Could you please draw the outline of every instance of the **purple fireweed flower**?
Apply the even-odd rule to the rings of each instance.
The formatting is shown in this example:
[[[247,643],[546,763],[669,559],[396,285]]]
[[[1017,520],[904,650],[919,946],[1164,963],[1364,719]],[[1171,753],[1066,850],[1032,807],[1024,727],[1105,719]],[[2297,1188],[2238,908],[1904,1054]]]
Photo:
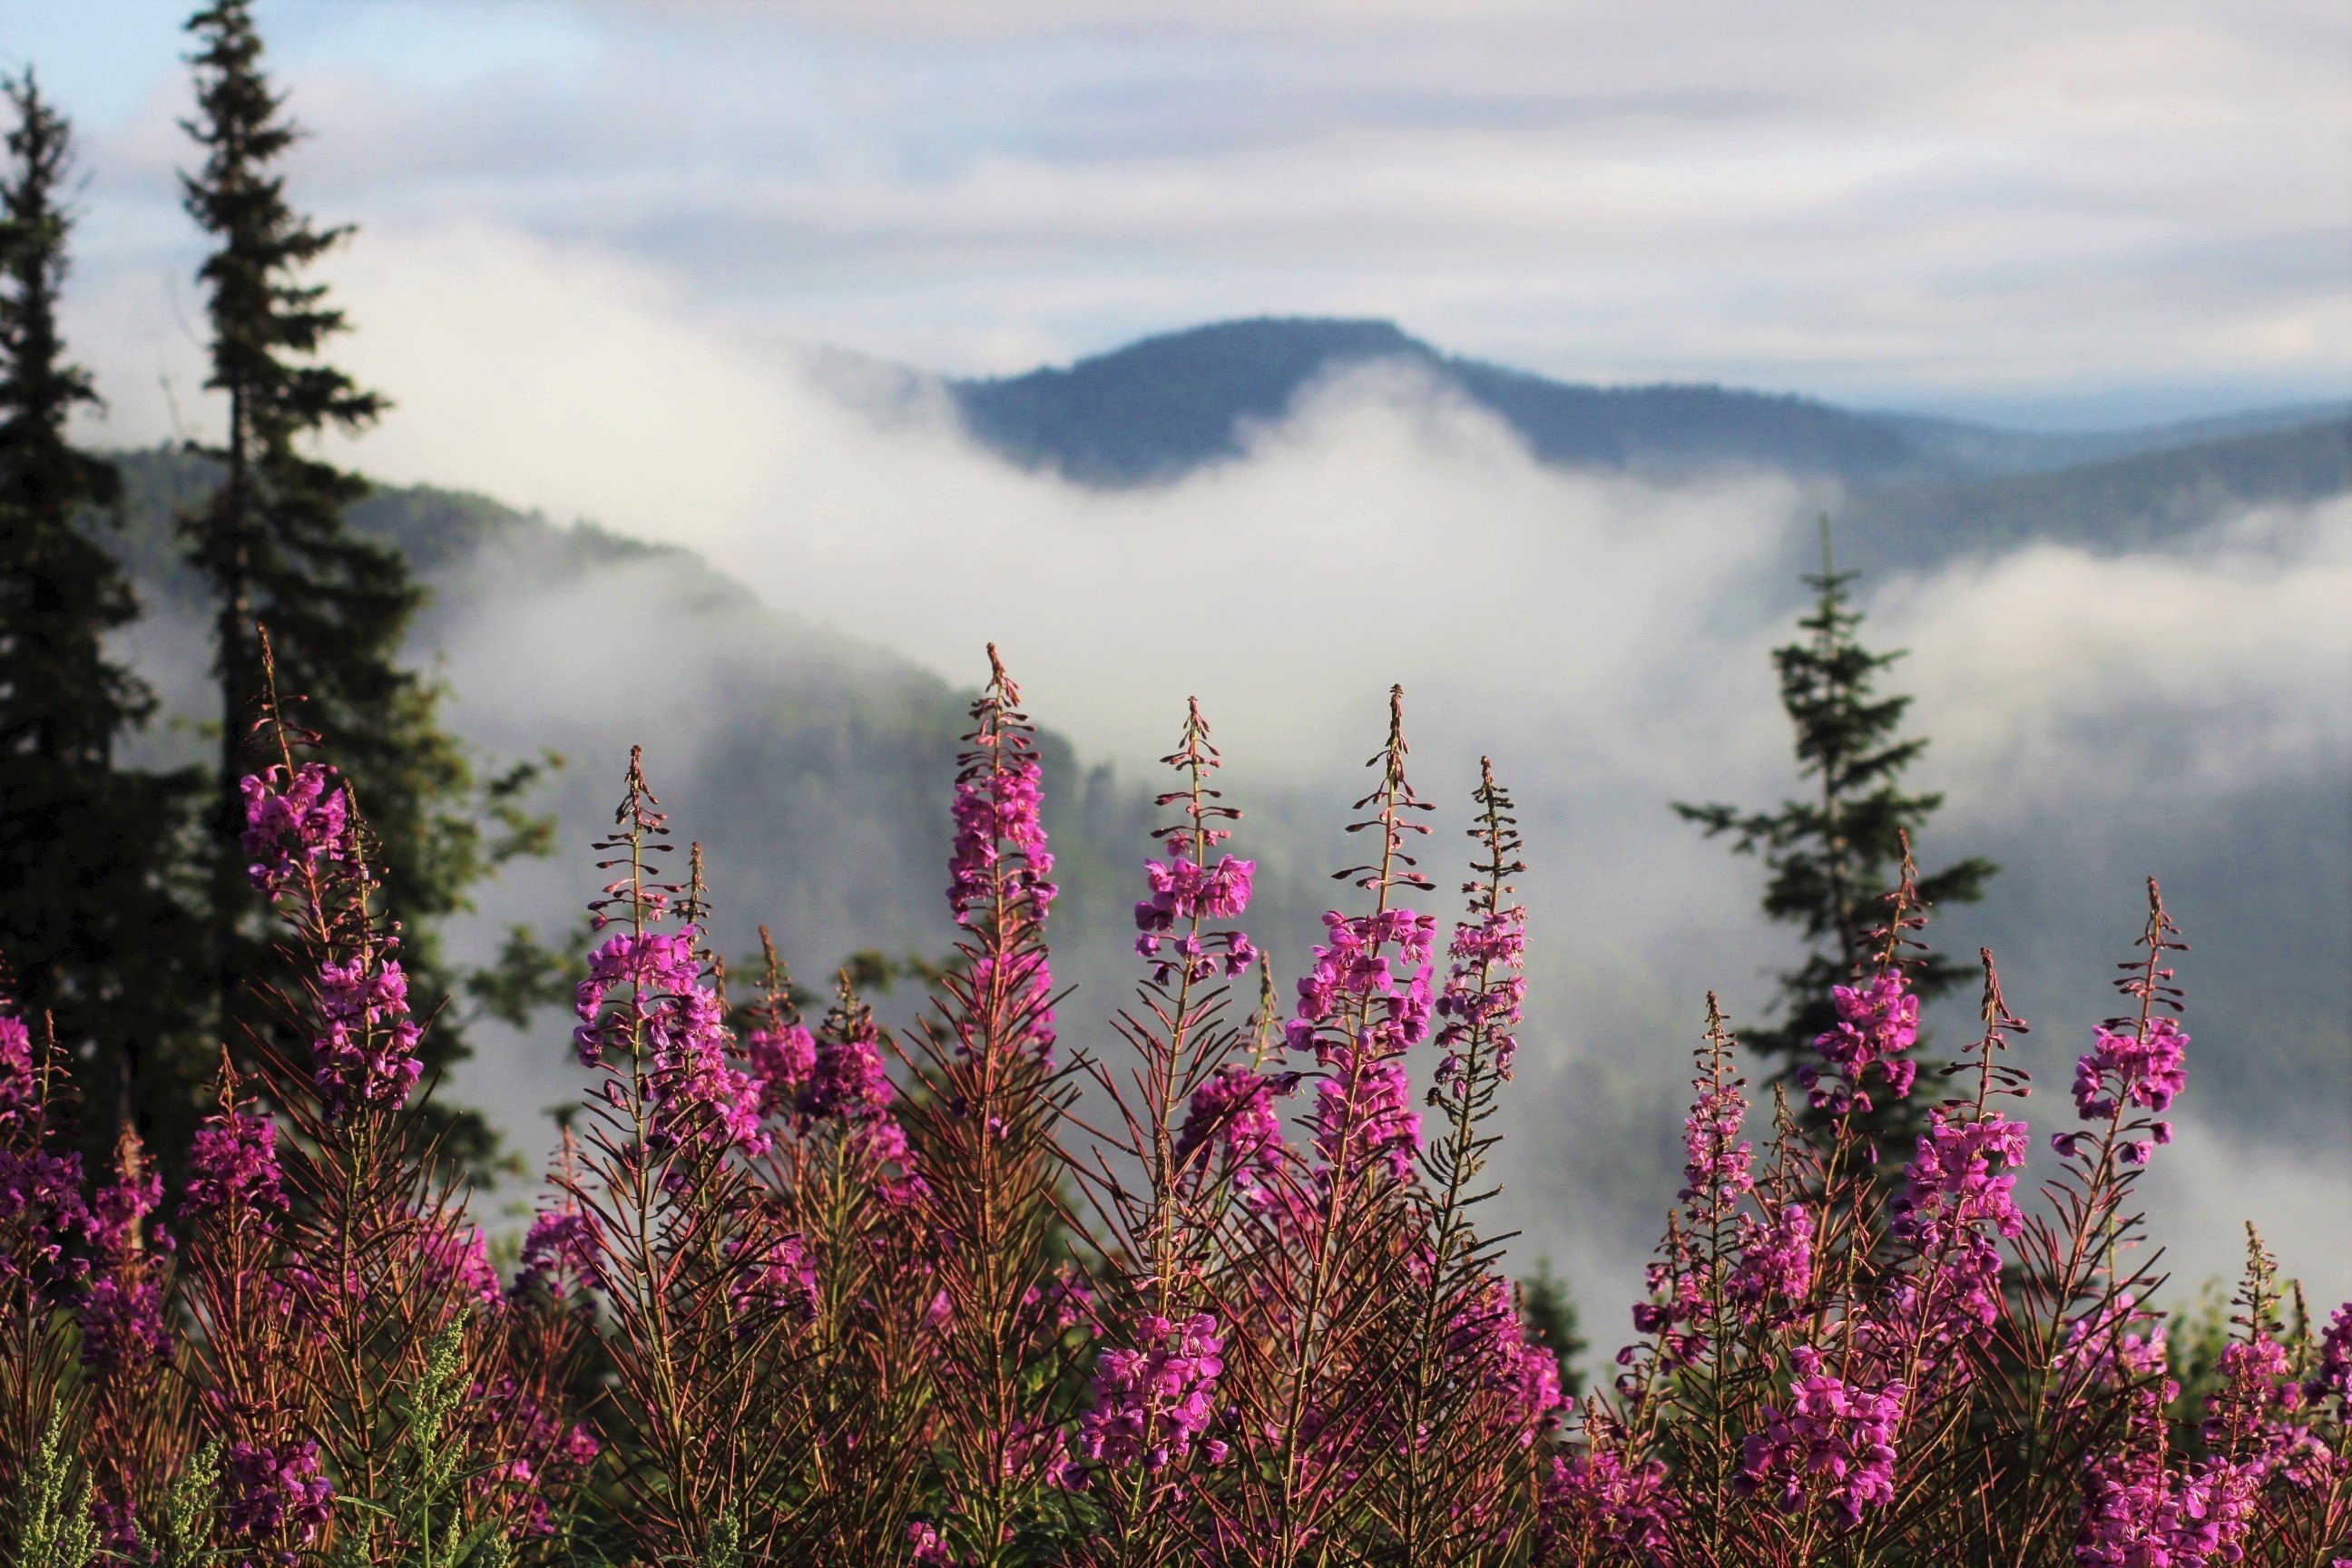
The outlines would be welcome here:
[[[2137,1444],[2121,1456],[2103,1456],[2092,1461],[2084,1475],[2083,1514],[2074,1554],[2079,1568],[2205,1568],[2206,1564],[2242,1561],[2242,1542],[2253,1519],[2263,1476],[2257,1465],[2211,1459],[2186,1472],[2168,1472],[2154,1444]]]
[[[2006,1238],[2018,1237],[2024,1219],[2014,1199],[2015,1171],[2024,1165],[2031,1135],[2027,1126],[1993,1112],[1965,1120],[1939,1109],[1931,1112],[1929,1131],[1916,1141],[1915,1157],[1906,1168],[1906,1190],[1895,1202],[1893,1228],[1896,1236],[1924,1253],[1960,1230],[1990,1228]]]
[[[803,1322],[814,1318],[820,1302],[819,1285],[814,1267],[800,1236],[785,1236],[772,1239],[754,1252],[748,1238],[738,1237],[729,1243],[729,1256],[735,1265],[729,1287],[730,1301],[738,1315],[761,1321],[782,1313]]]
[[[954,826],[948,896],[959,924],[970,924],[975,912],[992,903],[994,881],[1006,845],[1017,852],[1023,864],[1013,874],[1013,891],[1033,897],[1041,912],[1057,890],[1048,880],[1054,865],[1042,820],[1042,767],[1022,731],[1007,731],[992,748],[994,766],[982,766],[957,784],[952,812]]]
[[[381,945],[340,963],[331,960],[321,963],[317,989],[325,1034],[313,1041],[314,1076],[329,1117],[340,1118],[355,1106],[371,1110],[398,1108],[414,1089],[423,1070],[416,1056],[422,1030],[409,1015],[406,977],[393,953],[397,939],[386,938]]]
[[[2073,1089],[2079,1116],[2086,1121],[2103,1121],[2116,1116],[2120,1104],[2130,1103],[2161,1114],[2186,1086],[2185,1050],[2189,1039],[2173,1018],[2157,1014],[2147,1020],[2145,1035],[2131,1026],[2097,1028],[2094,1050],[2078,1058]]]
[[[1353,1150],[1354,1163],[1360,1165],[1381,1160],[1399,1181],[1408,1177],[1422,1146],[1420,1112],[1413,1109],[1410,1081],[1402,1063],[1393,1058],[1368,1060],[1343,1047],[1330,1054],[1335,1075],[1318,1081],[1313,1150],[1327,1171],[1336,1171],[1341,1163],[1341,1144],[1344,1138]],[[1352,1097],[1354,1114],[1350,1122],[1347,1108]]]
[[[1740,1138],[1748,1107],[1737,1080],[1723,1080],[1703,1086],[1685,1122],[1685,1185],[1676,1195],[1696,1218],[1710,1203],[1734,1201],[1752,1189],[1752,1145]]]
[[[26,1281],[37,1289],[57,1289],[82,1277],[87,1261],[68,1255],[68,1245],[87,1220],[79,1156],[0,1147],[0,1281]]]
[[[2168,1335],[2164,1317],[2142,1310],[2135,1295],[2125,1290],[2105,1304],[2070,1321],[2053,1362],[2053,1369],[2063,1375],[2050,1394],[2054,1401],[2066,1398],[2071,1384],[2140,1388],[2153,1394],[2156,1405],[2177,1398],[2179,1387],[2168,1375]]]
[[[1002,955],[982,954],[971,960],[969,982],[971,995],[984,1005],[1003,978],[1003,1002],[1033,1049],[1049,1060],[1055,1038],[1055,1014],[1050,1005],[1054,985],[1049,956],[1045,948],[1037,947]]]
[[[207,1121],[194,1134],[188,1160],[188,1174],[181,1211],[184,1219],[193,1220],[235,1209],[287,1211],[276,1151],[274,1123],[265,1115],[247,1115],[232,1106]]]
[[[289,1537],[298,1545],[309,1545],[331,1515],[334,1489],[320,1472],[317,1445],[306,1439],[274,1445],[240,1441],[230,1445],[223,1458],[220,1486],[221,1518],[232,1532],[259,1545],[278,1537]],[[296,1552],[280,1552],[278,1561],[290,1564],[298,1560]]]
[[[1279,1170],[1286,1152],[1280,1114],[1274,1101],[1296,1089],[1298,1074],[1265,1075],[1235,1064],[1226,1064],[1192,1093],[1175,1155],[1192,1181],[1199,1181],[1202,1168],[1190,1163],[1202,1148],[1223,1151],[1234,1162],[1235,1184],[1247,1203],[1259,1188],[1260,1178]]]
[[[299,877],[326,863],[352,858],[348,797],[332,768],[314,762],[299,764],[290,774],[284,766],[274,766],[239,780],[245,802],[246,824],[240,843],[249,859],[248,877],[255,887],[274,900]]]
[[[1190,928],[1202,920],[1236,918],[1247,910],[1255,862],[1223,855],[1214,865],[1202,866],[1181,858],[1170,863],[1149,859],[1144,866],[1150,896],[1135,905],[1136,952],[1155,963],[1154,984],[1165,985],[1179,971],[1194,983],[1218,975],[1234,976],[1244,973],[1260,955],[1247,935],[1240,931],[1201,931],[1190,929],[1174,935],[1179,925]],[[1179,835],[1190,845],[1190,831]]]
[[[0,1137],[6,1137],[40,1107],[41,1092],[37,1079],[30,1034],[23,1020],[12,1015],[0,1013]]]
[[[886,1116],[896,1094],[882,1055],[879,1032],[866,1016],[837,1037],[820,1041],[807,1086],[799,1099],[799,1114],[809,1120],[836,1119],[853,1122],[870,1121]]]
[[[1437,1043],[1446,1053],[1435,1075],[1438,1084],[1451,1087],[1460,1076],[1472,1038],[1482,1028],[1490,1032],[1493,1072],[1508,1080],[1518,1044],[1515,1029],[1521,1019],[1528,983],[1519,971],[1525,956],[1524,908],[1511,904],[1486,914],[1478,921],[1457,925],[1449,947],[1450,973],[1435,1005],[1438,1016],[1449,1021],[1438,1031]]]
[[[1286,1026],[1286,1041],[1292,1049],[1315,1049],[1328,1067],[1330,1047],[1322,1026],[1336,1018],[1345,998],[1360,998],[1374,1005],[1369,1009],[1380,1037],[1374,1048],[1385,1053],[1400,1050],[1426,1037],[1434,1004],[1431,961],[1437,921],[1400,907],[1359,918],[1326,911],[1327,943],[1314,947],[1311,971],[1297,982],[1298,1002],[1295,1016]],[[1401,985],[1383,946],[1395,944],[1397,961],[1412,970]]]
[[[616,932],[591,955],[589,976],[576,988],[574,1044],[583,1066],[599,1066],[607,1049],[639,1052],[646,1067],[654,1143],[667,1150],[697,1140],[753,1154],[763,1151],[770,1140],[761,1125],[766,1089],[759,1078],[738,1066],[719,999],[704,982],[698,926],[685,924],[673,932]]]
[[[1868,1508],[1885,1505],[1894,1496],[1895,1439],[1906,1391],[1899,1381],[1874,1389],[1854,1386],[1824,1370],[1818,1351],[1801,1345],[1793,1351],[1794,1376],[1788,1405],[1766,1405],[1767,1429],[1744,1439],[1737,1489],[1744,1494],[1767,1494],[1786,1510],[1800,1510],[1817,1500],[1829,1506],[1848,1528],[1858,1523]]]
[[[511,1295],[515,1300],[537,1290],[556,1300],[565,1300],[576,1293],[602,1289],[602,1243],[593,1220],[580,1209],[569,1205],[540,1211],[534,1217],[520,1249],[518,1270]]]
[[[1813,1041],[1828,1064],[1827,1070],[1808,1063],[1798,1076],[1812,1107],[1840,1114],[1870,1110],[1874,1103],[1865,1083],[1871,1068],[1877,1067],[1889,1094],[1898,1099],[1908,1095],[1916,1077],[1916,1064],[1904,1054],[1917,1041],[1918,999],[1907,991],[1900,967],[1889,966],[1861,986],[1833,986],[1832,998],[1840,1022]]]
[[[550,1503],[551,1493],[572,1489],[583,1481],[601,1452],[601,1445],[584,1426],[559,1420],[509,1376],[504,1374],[487,1386],[476,1384],[468,1424],[478,1450],[502,1451],[510,1456],[489,1472],[475,1476],[467,1485],[475,1496],[507,1500],[522,1510],[519,1533],[524,1540],[540,1540],[554,1535],[557,1526]]]
[[[1101,1352],[1094,1381],[1094,1404],[1081,1417],[1074,1442],[1076,1455],[1088,1464],[1157,1470],[1199,1448],[1210,1464],[1222,1463],[1226,1452],[1223,1443],[1203,1437],[1213,1421],[1214,1387],[1223,1370],[1222,1337],[1214,1316],[1201,1312],[1181,1321],[1148,1314],[1135,1327],[1136,1348],[1112,1348]]]
[[[506,1298],[500,1280],[488,1258],[487,1239],[478,1227],[459,1221],[448,1228],[433,1227],[418,1235],[415,1244],[426,1283],[466,1295],[487,1306],[500,1306]]]
[[[1670,1489],[1667,1467],[1660,1459],[1631,1464],[1616,1447],[1597,1441],[1582,1452],[1572,1452],[1555,1460],[1542,1500],[1546,1536],[1570,1534],[1597,1545],[1614,1548],[1633,1563],[1663,1562],[1672,1544],[1671,1529],[1682,1511]]]
[[[2352,1301],[2347,1301],[2336,1310],[2322,1335],[2318,1363],[2305,1390],[2306,1397],[2313,1400],[2335,1399],[2344,1414],[2352,1415]]]
[[[1742,1215],[1736,1241],[1739,1258],[1726,1284],[1732,1300],[1749,1308],[1761,1308],[1774,1302],[1792,1303],[1802,1300],[1811,1289],[1814,1223],[1811,1211],[1801,1203],[1788,1203],[1769,1211],[1763,1224]]]
[[[1564,1403],[1556,1356],[1530,1337],[1511,1281],[1500,1278],[1490,1280],[1484,1293],[1473,1297],[1447,1336],[1478,1371],[1473,1375],[1500,1394],[1521,1447],[1531,1445],[1538,1432],[1555,1424]]]
[[[780,1023],[772,1027],[758,1027],[749,1031],[744,1043],[749,1074],[761,1084],[761,1109],[764,1115],[774,1116],[794,1109],[814,1069],[818,1051],[814,1037],[807,1027],[796,1023]]]
[[[83,1365],[104,1375],[134,1371],[159,1364],[168,1358],[171,1336],[165,1323],[161,1282],[147,1264],[149,1253],[170,1250],[172,1237],[149,1219],[162,1201],[163,1184],[159,1173],[139,1171],[135,1141],[127,1138],[118,1178],[99,1189],[89,1206],[85,1227],[91,1279],[80,1310]]]
[[[2015,1171],[2022,1165],[2031,1137],[2028,1127],[1993,1112],[1966,1117],[1941,1108],[1931,1112],[1928,1131],[1917,1140],[1903,1191],[1891,1205],[1890,1235],[1906,1247],[1906,1257],[1888,1278],[1880,1301],[1863,1326],[1862,1341],[1890,1364],[1911,1359],[1958,1376],[1961,1363],[1941,1354],[1952,1344],[1987,1333],[2000,1318],[2002,1258],[1995,1237],[2016,1238],[2025,1220],[2014,1198]]]
[[[1139,932],[1166,933],[1181,922],[1239,918],[1246,910],[1251,896],[1255,862],[1226,855],[1206,867],[1181,858],[1169,864],[1149,859],[1144,867],[1150,895],[1135,906],[1135,921]]]

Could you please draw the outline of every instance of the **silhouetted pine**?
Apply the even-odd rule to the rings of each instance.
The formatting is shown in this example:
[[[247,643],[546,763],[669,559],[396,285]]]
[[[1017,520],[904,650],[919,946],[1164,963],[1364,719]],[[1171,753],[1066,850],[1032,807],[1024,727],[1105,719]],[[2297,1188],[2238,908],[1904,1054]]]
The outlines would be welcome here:
[[[1770,920],[1799,927],[1809,947],[1801,964],[1780,975],[1776,1019],[1741,1031],[1748,1047],[1774,1061],[1784,1079],[1814,1056],[1813,1041],[1837,1022],[1830,991],[1870,963],[1899,873],[1905,833],[1915,842],[1945,797],[1939,793],[1906,793],[1901,780],[1929,742],[1898,733],[1911,698],[1878,692],[1877,679],[1904,655],[1871,652],[1855,637],[1864,618],[1848,592],[1857,574],[1835,569],[1827,519],[1822,519],[1821,574],[1803,579],[1817,595],[1811,612],[1797,624],[1807,637],[1774,650],[1783,705],[1793,726],[1799,773],[1818,786],[1812,799],[1786,799],[1776,810],[1748,813],[1730,805],[1675,805],[1677,814],[1702,826],[1709,837],[1728,833],[1735,853],[1761,856],[1770,875],[1761,905]],[[1977,901],[1996,866],[1983,858],[1969,858],[1918,878],[1918,895],[1928,908]],[[1889,1151],[1906,1157],[1933,1091],[1925,1084],[1908,1099],[1878,1105],[1857,1122]],[[1929,1002],[1975,976],[1977,970],[1930,952],[1910,951],[1905,963],[1909,987]]]
[[[210,884],[216,1001],[233,1040],[257,1027],[246,984],[272,962],[236,837],[244,821],[238,778],[267,762],[247,748],[262,683],[258,628],[267,627],[289,717],[334,737],[333,755],[378,834],[386,897],[406,920],[401,959],[423,999],[447,994],[432,932],[436,920],[466,906],[467,889],[509,855],[542,850],[547,826],[519,814],[517,795],[537,770],[530,765],[478,785],[467,755],[436,723],[440,691],[398,664],[399,647],[425,596],[401,555],[347,527],[346,510],[368,494],[368,481],[316,456],[317,437],[369,428],[389,404],[318,356],[348,322],[305,271],[352,230],[320,227],[288,203],[282,162],[302,133],[268,82],[248,0],[217,0],[193,16],[198,114],[184,126],[205,152],[203,168],[184,179],[186,207],[215,246],[201,268],[212,335],[209,387],[228,398],[228,426],[221,446],[199,449],[220,464],[223,479],[206,504],[184,520],[190,561],[215,595],[215,665],[223,707]],[[453,1019],[445,1019],[428,1070],[466,1054]],[[463,1132],[486,1152],[487,1130],[469,1118]],[[477,991],[498,1012],[507,998]]]
[[[202,929],[175,874],[197,784],[193,773],[160,775],[119,767],[115,746],[153,710],[148,688],[107,652],[105,638],[139,614],[131,587],[115,559],[88,531],[91,512],[117,498],[115,468],[68,442],[66,426],[76,409],[100,402],[86,371],[68,363],[56,318],[71,219],[60,190],[73,164],[70,130],[27,72],[4,87],[14,121],[0,200],[0,948],[26,1017],[50,1016],[65,1054],[80,1066],[93,1142],[131,1110],[152,1140],[158,1108],[183,1102],[203,1067],[189,1022],[173,994],[202,974]]]

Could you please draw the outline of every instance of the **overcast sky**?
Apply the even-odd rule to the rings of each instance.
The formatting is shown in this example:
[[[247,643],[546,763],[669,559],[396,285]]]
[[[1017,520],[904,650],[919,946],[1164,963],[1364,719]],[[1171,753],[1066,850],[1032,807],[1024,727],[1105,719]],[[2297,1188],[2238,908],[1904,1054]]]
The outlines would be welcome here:
[[[1202,320],[1261,311],[1386,315],[1444,346],[1574,378],[1708,379],[2038,423],[2104,423],[2352,393],[2352,11],[2337,4],[1715,5],[1016,0],[796,4],[519,0],[262,0],[272,62],[310,128],[295,193],[309,209],[380,237],[489,229],[640,274],[701,325],[737,338],[815,341],[959,373],[1026,368]],[[0,0],[0,62],[35,64],[82,128],[89,180],[79,246],[89,289],[189,300],[194,241],[176,208],[185,0]]]

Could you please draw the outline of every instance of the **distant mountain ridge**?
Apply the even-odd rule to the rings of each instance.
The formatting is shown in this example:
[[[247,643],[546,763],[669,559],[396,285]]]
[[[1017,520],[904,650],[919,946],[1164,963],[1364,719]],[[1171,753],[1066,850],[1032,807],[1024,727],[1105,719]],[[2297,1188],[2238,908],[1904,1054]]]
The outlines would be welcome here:
[[[1005,459],[1095,488],[1125,489],[1171,482],[1208,465],[1244,457],[1253,430],[1278,421],[1318,383],[1362,364],[1394,362],[1414,366],[1511,426],[1539,462],[1670,480],[1763,469],[1842,486],[1841,531],[1859,565],[1922,565],[1959,553],[2046,539],[2097,548],[2140,548],[2201,527],[2237,509],[2312,501],[2352,490],[2352,404],[2315,404],[2116,432],[2036,433],[1914,415],[1846,409],[1813,398],[1694,384],[1612,387],[1571,384],[1442,352],[1381,320],[1249,318],[1151,337],[1097,356],[1008,377],[949,381],[946,389],[969,434]]]
[[[1698,385],[1612,387],[1571,384],[1475,360],[1449,356],[1385,321],[1258,318],[1216,323],[1147,339],[1063,368],[1043,368],[1013,377],[953,382],[950,389],[969,430],[984,444],[1024,467],[1050,467],[1082,483],[1113,488],[1168,480],[1209,462],[1241,456],[1249,426],[1278,419],[1308,385],[1353,365],[1395,360],[1423,367],[1507,420],[1545,462],[1685,473],[1734,464],[1844,476],[1891,474],[1920,464],[1916,446],[1895,425],[1807,398]]]

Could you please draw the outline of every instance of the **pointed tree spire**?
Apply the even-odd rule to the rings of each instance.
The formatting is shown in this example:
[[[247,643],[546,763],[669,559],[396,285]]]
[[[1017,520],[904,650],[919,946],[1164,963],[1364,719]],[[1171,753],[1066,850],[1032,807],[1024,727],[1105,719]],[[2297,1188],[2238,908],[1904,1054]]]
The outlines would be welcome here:
[[[175,1013],[174,994],[199,957],[193,916],[175,894],[173,864],[194,781],[120,767],[117,743],[143,722],[155,704],[146,686],[107,651],[106,637],[136,618],[139,608],[123,570],[88,526],[120,489],[114,467],[70,442],[68,421],[100,401],[88,373],[69,362],[58,322],[72,218],[65,195],[74,165],[71,131],[28,72],[4,84],[12,121],[0,182],[0,943],[32,1016],[49,1014],[92,1108],[89,1152],[96,1156],[107,1133],[182,1102],[202,1069]]]
[[[1675,805],[1675,811],[1712,836],[1729,835],[1735,853],[1761,856],[1770,874],[1762,905],[1769,919],[1799,928],[1808,949],[1801,963],[1780,975],[1777,1021],[1746,1031],[1746,1042],[1791,1076],[1813,1058],[1814,1041],[1839,1023],[1831,991],[1890,952],[1901,963],[1909,991],[1927,1001],[1972,978],[1975,970],[1913,944],[1889,945],[1890,921],[1915,921],[1920,910],[1978,900],[1995,865],[1971,857],[1916,879],[1902,911],[1887,913],[1907,860],[1906,837],[1916,838],[1944,801],[1941,793],[1910,793],[1902,780],[1927,747],[1927,738],[1900,734],[1912,699],[1879,691],[1879,678],[1904,655],[1870,651],[1857,637],[1864,617],[1851,599],[1856,574],[1837,569],[1827,517],[1821,523],[1822,567],[1803,579],[1814,595],[1812,609],[1798,624],[1804,637],[1774,651],[1783,706],[1792,724],[1798,772],[1812,784],[1811,798],[1790,798],[1770,811],[1748,811],[1730,805]],[[1869,1114],[1867,1131],[1905,1149],[1919,1108],[1892,1096]]]

